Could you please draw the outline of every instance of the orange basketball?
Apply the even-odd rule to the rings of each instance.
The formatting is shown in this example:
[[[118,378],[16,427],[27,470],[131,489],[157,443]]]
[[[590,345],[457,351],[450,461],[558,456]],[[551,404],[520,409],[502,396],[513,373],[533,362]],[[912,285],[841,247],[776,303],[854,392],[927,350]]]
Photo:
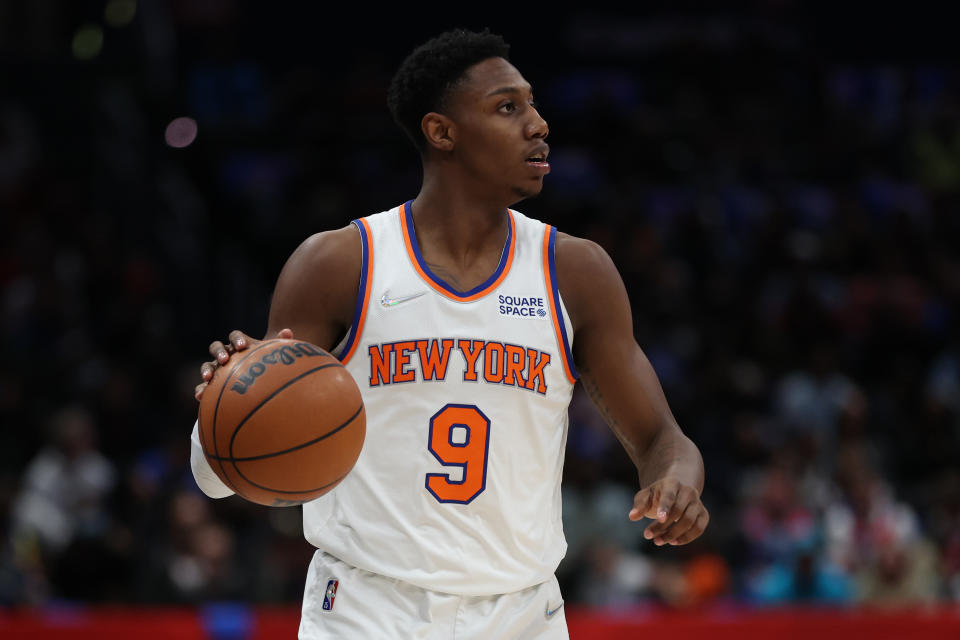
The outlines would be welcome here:
[[[360,453],[365,435],[365,411],[359,389],[351,376],[336,358],[315,345],[294,339],[271,339],[234,354],[227,365],[218,369],[202,395],[199,413],[199,435],[204,452],[211,467],[224,483],[245,499],[269,506],[286,506],[300,504],[323,495],[335,487],[353,467]]]

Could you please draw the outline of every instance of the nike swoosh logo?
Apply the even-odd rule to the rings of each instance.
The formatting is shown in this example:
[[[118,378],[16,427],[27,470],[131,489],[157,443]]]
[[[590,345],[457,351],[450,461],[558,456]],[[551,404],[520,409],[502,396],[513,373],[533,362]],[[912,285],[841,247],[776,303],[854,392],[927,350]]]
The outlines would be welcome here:
[[[389,297],[389,291],[386,291],[382,296],[380,302],[382,306],[389,308],[425,295],[426,291],[422,291],[414,294],[392,298]]]
[[[552,610],[549,608],[549,604],[546,605],[545,614],[545,618],[548,619],[552,618],[563,606],[563,601],[562,603]]]

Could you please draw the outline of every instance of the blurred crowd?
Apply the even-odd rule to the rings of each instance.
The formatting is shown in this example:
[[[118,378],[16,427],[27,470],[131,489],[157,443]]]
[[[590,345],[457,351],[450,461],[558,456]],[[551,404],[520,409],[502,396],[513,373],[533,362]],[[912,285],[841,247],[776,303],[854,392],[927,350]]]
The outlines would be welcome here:
[[[516,208],[604,246],[620,269],[632,302],[637,339],[659,375],[677,420],[704,452],[711,525],[701,540],[684,547],[655,548],[627,518],[637,477],[616,439],[578,387],[572,407],[562,501],[569,551],[558,573],[568,601],[608,607],[804,603],[899,606],[960,599],[960,216],[960,71],[946,61],[833,60],[787,18],[762,13],[729,18],[562,19],[546,41],[529,42],[518,27],[502,28],[551,125],[552,167],[543,195]],[[43,605],[55,601],[193,603],[217,600],[297,603],[312,549],[303,539],[297,508],[268,509],[233,498],[213,502],[198,492],[190,473],[188,436],[197,412],[192,393],[208,343],[235,328],[263,334],[271,289],[284,259],[304,237],[408,200],[419,184],[419,161],[387,114],[384,97],[390,75],[406,51],[434,33],[375,32],[372,47],[236,2],[106,0],[80,3],[0,3],[0,214],[0,605]],[[198,138],[183,149],[166,145],[163,129],[178,115],[196,119]]]

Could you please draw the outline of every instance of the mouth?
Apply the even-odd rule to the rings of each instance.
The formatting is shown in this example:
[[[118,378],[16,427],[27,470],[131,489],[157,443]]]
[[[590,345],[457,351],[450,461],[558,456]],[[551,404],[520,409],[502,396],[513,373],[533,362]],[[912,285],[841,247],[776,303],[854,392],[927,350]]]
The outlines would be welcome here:
[[[540,171],[545,173],[549,172],[550,165],[547,161],[547,157],[549,153],[549,146],[543,145],[537,148],[533,153],[526,158],[527,165]]]

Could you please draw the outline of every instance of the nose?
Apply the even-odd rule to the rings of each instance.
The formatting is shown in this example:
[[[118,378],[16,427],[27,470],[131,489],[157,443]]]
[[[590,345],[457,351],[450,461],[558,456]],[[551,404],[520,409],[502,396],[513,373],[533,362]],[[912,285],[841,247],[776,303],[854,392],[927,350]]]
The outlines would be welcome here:
[[[531,121],[527,124],[526,131],[528,138],[536,138],[545,139],[549,133],[549,128],[547,123],[544,118],[540,115],[536,108],[531,106],[530,110],[532,114]]]

